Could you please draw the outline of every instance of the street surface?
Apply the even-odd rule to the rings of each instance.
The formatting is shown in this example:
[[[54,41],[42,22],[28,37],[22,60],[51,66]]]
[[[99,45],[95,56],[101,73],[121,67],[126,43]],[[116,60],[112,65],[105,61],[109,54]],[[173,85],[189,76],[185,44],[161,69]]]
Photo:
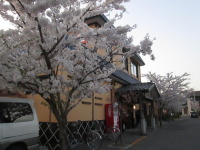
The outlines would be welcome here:
[[[122,133],[122,140],[123,144],[114,145],[114,143],[107,138],[104,138],[100,150],[200,150],[200,118],[195,118],[183,117],[185,118],[176,119],[176,120],[169,123],[169,122],[163,124],[163,127],[158,127],[154,130],[150,128],[147,129],[147,136],[141,136],[138,131],[132,130],[126,130],[126,131]],[[80,144],[79,146],[74,149],[75,150],[89,150],[88,146],[85,144]]]
[[[159,127],[155,130],[150,132],[147,136],[140,140],[132,143],[132,146],[127,150],[200,150],[200,118],[181,118],[173,122],[165,124],[162,128]]]

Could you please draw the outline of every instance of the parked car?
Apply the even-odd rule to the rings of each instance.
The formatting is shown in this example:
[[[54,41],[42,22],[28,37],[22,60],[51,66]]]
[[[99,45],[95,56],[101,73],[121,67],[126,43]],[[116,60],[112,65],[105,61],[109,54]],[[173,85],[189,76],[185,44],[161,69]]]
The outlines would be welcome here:
[[[38,145],[39,131],[39,125],[35,109],[34,108],[33,101],[29,99],[16,98],[0,97],[0,150],[38,150],[39,144]]]
[[[191,112],[191,118],[198,118],[199,117],[197,112]]]

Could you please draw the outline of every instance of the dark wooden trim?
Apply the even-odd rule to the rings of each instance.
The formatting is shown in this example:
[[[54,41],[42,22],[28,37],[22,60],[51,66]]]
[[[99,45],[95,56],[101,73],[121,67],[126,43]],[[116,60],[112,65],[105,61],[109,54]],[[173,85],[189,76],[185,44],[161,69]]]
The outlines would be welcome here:
[[[100,103],[95,103],[95,105],[100,106],[104,105]]]
[[[86,104],[90,105],[92,103],[90,102],[82,101],[82,104]]]
[[[94,98],[98,100],[102,100],[104,98],[98,97],[95,96]]]

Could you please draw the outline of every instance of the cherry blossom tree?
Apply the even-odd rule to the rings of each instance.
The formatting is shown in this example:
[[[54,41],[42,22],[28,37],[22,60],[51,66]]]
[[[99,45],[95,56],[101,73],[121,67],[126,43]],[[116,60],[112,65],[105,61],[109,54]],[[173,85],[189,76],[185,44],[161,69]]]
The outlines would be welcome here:
[[[187,98],[192,90],[192,89],[189,88],[189,74],[185,73],[179,76],[175,75],[172,73],[166,73],[166,75],[164,76],[149,72],[149,73],[144,75],[148,80],[154,82],[156,85],[161,96],[161,98],[157,100],[159,105],[158,105],[160,109],[160,116],[162,117],[163,108],[164,109],[168,109],[166,110],[178,112],[181,110],[182,106],[182,105],[187,99]]]
[[[0,90],[7,88],[10,90],[38,94],[43,98],[50,107],[59,124],[60,132],[60,149],[67,150],[66,128],[68,112],[80,103],[82,99],[91,97],[93,92],[102,93],[108,91],[110,87],[109,83],[110,81],[109,76],[117,69],[121,67],[118,62],[123,62],[122,58],[130,57],[136,53],[148,54],[153,58],[151,47],[153,43],[147,35],[139,45],[133,46],[131,37],[127,37],[127,33],[131,31],[134,27],[128,25],[124,26],[114,27],[115,21],[121,18],[125,9],[122,3],[129,1],[127,0],[38,0],[0,0],[0,15],[6,20],[12,23],[15,28],[5,31],[1,29],[0,34]],[[109,13],[111,10],[117,10],[115,17],[111,19],[100,28],[92,29],[85,23],[85,19],[98,15]],[[82,41],[84,40],[88,42],[85,45]],[[126,53],[121,49],[126,48]]]
[[[199,101],[193,100],[191,102],[191,107],[192,111],[199,112],[200,110],[200,106]]]

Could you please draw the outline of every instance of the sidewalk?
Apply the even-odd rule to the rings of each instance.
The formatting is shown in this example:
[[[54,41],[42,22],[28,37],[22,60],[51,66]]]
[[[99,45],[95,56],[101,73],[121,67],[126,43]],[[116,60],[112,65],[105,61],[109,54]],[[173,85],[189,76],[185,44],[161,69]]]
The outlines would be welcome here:
[[[141,136],[139,130],[128,129],[127,131],[126,129],[126,131],[122,133],[122,145],[119,140],[118,143],[115,145],[116,144],[107,137],[104,137],[102,141],[102,143],[100,149],[101,150],[123,150],[127,149],[132,146],[136,144],[145,138],[147,136]],[[89,146],[88,148],[87,144],[83,143],[84,144],[81,144],[75,148],[73,149],[76,150],[89,150]]]
[[[117,145],[107,137],[104,137],[102,141],[102,144],[99,150],[126,150],[131,147],[145,139],[146,137],[155,131],[158,132],[164,128],[166,128],[171,125],[174,121],[186,119],[190,118],[188,116],[184,116],[179,118],[178,118],[173,121],[167,122],[169,121],[165,122],[163,120],[162,125],[162,127],[161,128],[158,124],[156,128],[157,129],[152,129],[151,127],[147,127],[147,135],[145,136],[141,135],[139,129],[127,129],[123,132],[122,133],[122,143],[121,145],[119,141]],[[86,143],[82,143],[84,144],[81,144],[72,150],[90,150]]]

